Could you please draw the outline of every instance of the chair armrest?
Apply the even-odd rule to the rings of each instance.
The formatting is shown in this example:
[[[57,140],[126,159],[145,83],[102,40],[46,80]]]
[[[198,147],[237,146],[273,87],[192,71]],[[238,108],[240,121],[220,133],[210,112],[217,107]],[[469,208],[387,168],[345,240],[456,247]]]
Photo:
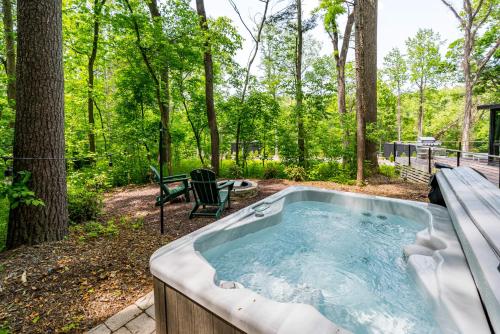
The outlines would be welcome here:
[[[163,183],[171,183],[178,182],[187,181],[188,179],[187,175],[183,174],[179,174],[181,175],[177,175],[171,176],[163,177]]]
[[[229,191],[232,190],[232,189],[234,185],[234,181],[227,181],[223,183],[219,185],[218,184],[218,189],[220,190],[225,188],[229,188]]]

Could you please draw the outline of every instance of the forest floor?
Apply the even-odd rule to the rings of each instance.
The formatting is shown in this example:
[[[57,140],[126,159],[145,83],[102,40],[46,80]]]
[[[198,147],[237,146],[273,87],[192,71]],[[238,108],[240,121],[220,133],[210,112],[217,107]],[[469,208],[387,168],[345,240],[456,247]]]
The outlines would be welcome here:
[[[100,228],[95,225],[72,227],[69,235],[65,240],[31,247],[24,247],[0,253],[0,332],[25,333],[78,333],[93,327],[130,304],[152,289],[152,282],[149,270],[149,258],[155,250],[171,241],[211,223],[213,219],[199,218],[188,220],[188,213],[193,203],[176,203],[166,205],[166,234],[159,234],[159,209],[154,207],[154,199],[158,192],[157,185],[122,187],[106,194],[105,207]],[[408,183],[394,179],[378,176],[369,180],[368,186],[360,187],[336,184],[331,182],[295,182],[284,180],[259,180],[259,195],[250,199],[233,199],[232,209],[224,211],[227,215],[291,185],[304,185],[420,201],[426,201],[427,185]]]

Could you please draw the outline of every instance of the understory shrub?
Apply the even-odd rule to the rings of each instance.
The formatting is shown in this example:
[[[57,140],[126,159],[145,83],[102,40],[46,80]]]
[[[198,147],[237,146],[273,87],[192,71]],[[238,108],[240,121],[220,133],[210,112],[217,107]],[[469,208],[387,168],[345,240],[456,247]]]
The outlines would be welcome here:
[[[386,165],[380,165],[379,168],[379,173],[390,178],[397,178],[399,175],[395,167],[394,166]]]
[[[283,173],[283,169],[281,165],[277,163],[268,163],[264,168],[263,174],[263,178],[266,179],[272,179],[279,178]]]
[[[334,161],[329,162],[325,162],[319,163],[312,167],[308,174],[308,178],[312,180],[323,181],[329,181],[346,184],[352,184],[354,179],[355,175],[353,170],[349,164],[344,165],[340,162]]]
[[[230,165],[228,169],[228,176],[231,178],[237,179],[241,179],[243,176],[243,170],[241,167],[234,163],[235,164]]]
[[[95,191],[90,191],[84,188],[76,188],[70,187],[68,190],[68,207],[69,217],[70,221],[74,224],[79,224],[88,221],[97,219],[103,207],[103,197],[101,192]]]
[[[288,179],[295,181],[303,181],[307,178],[307,174],[304,168],[299,166],[295,166],[291,165],[292,166],[287,166],[285,169],[285,175],[286,173]]]

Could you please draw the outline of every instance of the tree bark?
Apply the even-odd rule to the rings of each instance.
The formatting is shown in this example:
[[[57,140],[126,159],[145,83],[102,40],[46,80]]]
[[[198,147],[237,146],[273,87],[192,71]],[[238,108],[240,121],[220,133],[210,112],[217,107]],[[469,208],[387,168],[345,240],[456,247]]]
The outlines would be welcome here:
[[[302,69],[303,47],[303,39],[302,16],[302,0],[297,0],[297,35],[296,58],[296,105],[297,121],[298,137],[297,141],[298,145],[298,161],[300,166],[305,166],[305,131],[304,127],[303,104],[302,77]]]
[[[364,159],[368,160],[374,170],[378,167],[376,143],[366,139],[366,128],[367,124],[374,124],[377,120],[377,56],[377,0],[358,0],[356,5],[355,14],[355,38],[356,78],[357,118],[357,183],[361,185],[364,181]]]
[[[16,59],[14,27],[13,21],[12,8],[12,0],[2,0],[3,16],[4,32],[5,48],[6,52],[5,65],[5,69],[8,81],[7,84],[7,95],[9,107],[15,108],[16,90],[15,73],[16,75]],[[0,117],[2,117],[0,109]]]
[[[16,117],[14,141],[14,172],[31,171],[30,189],[44,202],[44,206],[30,206],[22,204],[10,210],[8,227],[7,248],[13,248],[24,244],[30,245],[48,241],[61,240],[68,232],[67,192],[66,185],[64,122],[64,87],[62,33],[62,1],[40,1],[18,0],[18,60],[16,86],[17,90]]]
[[[211,140],[211,162],[212,168],[217,176],[219,173],[219,136],[214,101],[214,84],[213,63],[211,49],[211,45],[208,36],[204,45],[205,46],[204,57],[205,79],[205,87],[206,103],[208,123],[209,124]],[[203,0],[196,0],[197,13],[200,17],[200,25],[202,30],[208,35],[209,32],[208,23]]]

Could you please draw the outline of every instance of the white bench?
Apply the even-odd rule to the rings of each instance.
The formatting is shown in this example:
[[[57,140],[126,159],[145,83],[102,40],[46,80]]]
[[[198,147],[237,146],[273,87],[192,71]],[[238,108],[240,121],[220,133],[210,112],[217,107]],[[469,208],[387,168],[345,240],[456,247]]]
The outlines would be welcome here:
[[[477,287],[493,328],[495,332],[500,333],[500,190],[494,185],[469,167],[460,167],[453,169],[443,169],[437,175],[438,182],[456,231],[459,238]]]

